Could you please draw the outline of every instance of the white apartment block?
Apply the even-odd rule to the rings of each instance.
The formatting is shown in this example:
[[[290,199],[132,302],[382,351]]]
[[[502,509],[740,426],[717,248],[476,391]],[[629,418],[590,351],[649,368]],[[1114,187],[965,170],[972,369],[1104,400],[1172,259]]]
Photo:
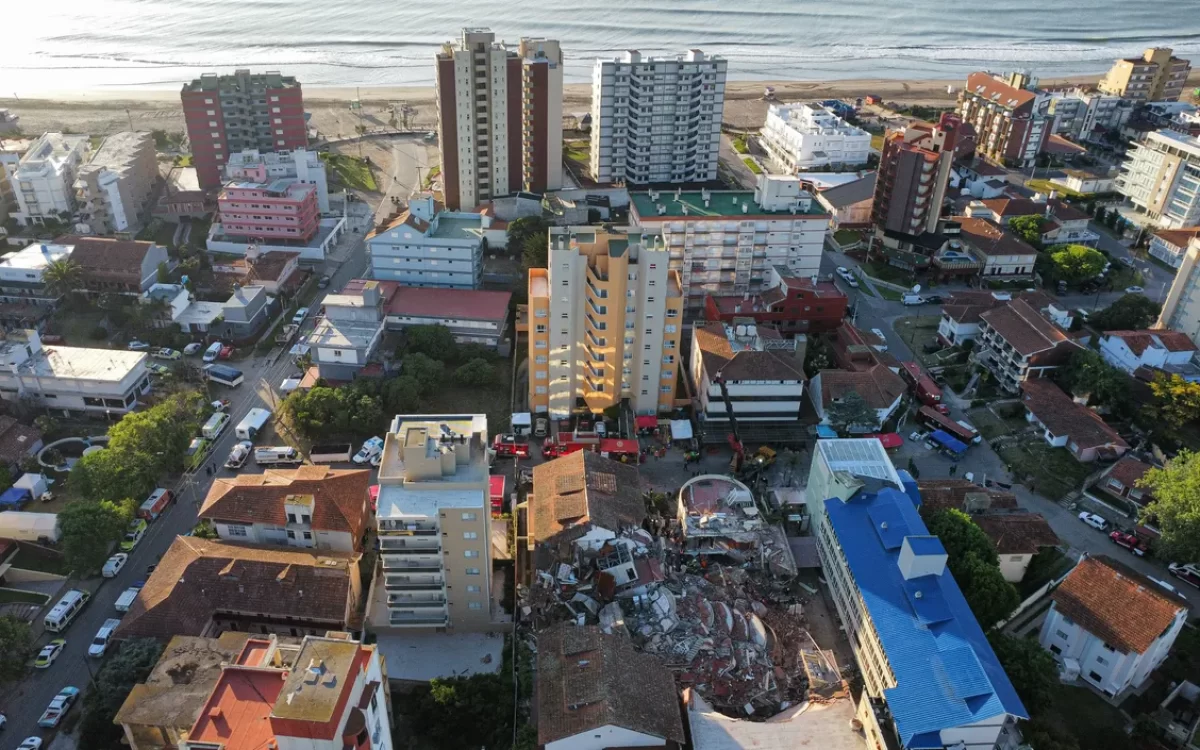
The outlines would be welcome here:
[[[41,224],[47,219],[62,221],[64,215],[74,212],[76,204],[74,185],[77,173],[89,150],[89,142],[87,136],[51,132],[43,135],[32,144],[9,175],[19,209],[14,216],[23,227],[33,223]]]
[[[761,131],[760,143],[769,154],[773,168],[784,174],[790,175],[809,170],[832,166],[854,166],[866,164],[870,152],[871,134],[848,123],[824,107],[812,104],[776,104],[769,107],[765,124]]]
[[[0,303],[41,307],[51,307],[57,303],[59,296],[51,292],[46,286],[43,272],[53,262],[70,259],[74,246],[43,243],[37,243],[3,257],[0,261]]]
[[[8,332],[0,342],[0,399],[16,402],[22,400],[68,416],[71,412],[90,412],[96,414],[122,414],[131,410],[137,405],[139,396],[150,393],[151,385],[144,353],[113,349],[98,349],[62,346],[43,346],[36,330]]]
[[[1148,133],[1129,153],[1115,182],[1117,191],[1129,199],[1138,210],[1146,215],[1154,226],[1166,229],[1176,229],[1200,224],[1200,139],[1170,129]]]
[[[694,49],[674,58],[643,58],[639,52],[630,50],[616,60],[597,60],[593,70],[592,133],[589,171],[598,182],[635,184],[704,182],[716,179],[726,79],[727,61]]]
[[[302,183],[316,186],[319,210],[323,215],[330,212],[328,185],[325,166],[320,160],[318,152],[305,149],[261,153],[257,150],[249,149],[230,155],[225,167],[225,179],[232,181],[246,181],[267,184],[283,178]]]
[[[1155,325],[1156,328],[1166,328],[1183,333],[1200,347],[1200,236],[1190,240],[1182,257],[1172,285],[1163,304],[1159,319]]]
[[[803,368],[805,336],[801,334],[794,338],[785,338],[772,328],[750,324],[731,325],[719,322],[693,325],[689,375],[699,404],[698,415],[718,431],[728,427],[730,408],[739,423],[795,423],[801,414],[805,379]]]
[[[376,513],[380,552],[380,569],[376,573],[368,614],[372,629],[409,629],[481,632],[494,629],[491,608],[491,544],[487,423],[484,415],[396,415],[386,438],[378,478],[380,487]]]
[[[756,191],[653,191],[630,193],[630,222],[651,232],[661,233],[670,253],[671,268],[680,272],[688,319],[699,316],[707,293],[724,295],[757,293],[765,289],[773,266],[785,266],[795,276],[813,276],[819,273],[822,250],[831,216],[795,178],[759,175]]]
[[[120,232],[135,233],[142,225],[141,217],[147,213],[148,203],[158,176],[158,168],[153,134],[147,132],[123,132],[106,137],[87,165],[79,169],[74,184],[79,214],[76,231],[84,234],[105,235]]]
[[[552,228],[549,238],[548,269],[529,269],[530,343],[530,409],[558,418],[568,418],[581,398],[593,412],[600,412],[627,399],[636,414],[655,414],[673,408],[680,363],[680,341],[683,327],[682,296],[677,273],[671,269],[666,246],[658,234],[609,233],[592,227]]]
[[[1054,118],[1052,132],[1078,142],[1091,140],[1097,129],[1117,131],[1127,123],[1133,110],[1134,101],[1118,96],[1077,89],[1066,91],[1050,92],[1048,114]]]
[[[412,198],[406,211],[389,224],[367,235],[366,242],[372,277],[377,280],[398,282],[407,286],[477,289],[481,284],[484,236],[491,223],[491,217],[483,214],[438,210],[432,193],[423,193]]]

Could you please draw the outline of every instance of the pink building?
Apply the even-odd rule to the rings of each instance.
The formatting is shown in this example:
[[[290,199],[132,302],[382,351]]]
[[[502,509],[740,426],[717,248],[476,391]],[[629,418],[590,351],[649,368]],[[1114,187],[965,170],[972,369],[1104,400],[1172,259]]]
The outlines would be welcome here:
[[[264,242],[276,240],[296,240],[307,243],[317,232],[319,227],[319,211],[316,186],[287,179],[278,179],[268,184],[252,182],[228,182],[219,196],[219,220],[225,234],[259,239]]]

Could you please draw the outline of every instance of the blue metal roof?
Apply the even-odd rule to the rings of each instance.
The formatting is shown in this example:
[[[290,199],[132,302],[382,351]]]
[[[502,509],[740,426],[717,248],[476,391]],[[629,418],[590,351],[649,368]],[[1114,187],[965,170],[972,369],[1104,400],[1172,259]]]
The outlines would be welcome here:
[[[885,690],[885,698],[904,747],[912,750],[943,747],[939,732],[1006,713],[1021,718],[1029,717],[950,572],[904,580],[898,562],[904,537],[916,555],[945,554],[940,541],[930,536],[910,495],[887,486],[875,493],[860,492],[850,500],[826,499],[825,508],[897,681],[896,687]],[[907,489],[911,479],[903,470],[899,473]],[[899,531],[902,543],[894,541]]]
[[[957,454],[961,454],[967,450],[968,446],[948,433],[942,430],[937,430],[930,434],[930,438],[944,447],[949,449]]]

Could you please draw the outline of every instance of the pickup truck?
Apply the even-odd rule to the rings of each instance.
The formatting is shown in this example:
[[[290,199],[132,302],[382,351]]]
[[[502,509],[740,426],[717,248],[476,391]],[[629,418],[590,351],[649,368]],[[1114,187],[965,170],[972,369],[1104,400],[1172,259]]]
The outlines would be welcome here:
[[[1145,556],[1148,551],[1147,545],[1133,534],[1120,531],[1113,531],[1109,536],[1111,541],[1119,546],[1123,547],[1136,556]]]
[[[46,710],[38,720],[38,727],[53,729],[58,726],[62,719],[70,709],[78,697],[79,689],[72,686],[67,686],[60,690],[58,694],[54,697]]]
[[[1200,588],[1200,565],[1194,564],[1187,564],[1171,563],[1168,567],[1170,573],[1174,576],[1195,587]]]

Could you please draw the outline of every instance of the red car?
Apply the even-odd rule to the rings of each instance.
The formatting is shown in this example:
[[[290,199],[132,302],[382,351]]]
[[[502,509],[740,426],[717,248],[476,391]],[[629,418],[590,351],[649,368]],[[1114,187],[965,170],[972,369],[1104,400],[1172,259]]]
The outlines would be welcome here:
[[[234,347],[228,345],[224,345],[221,349],[218,355],[218,359],[223,360],[228,360],[232,355],[234,351]]]
[[[1136,556],[1143,556],[1149,551],[1144,543],[1134,535],[1118,531],[1113,531],[1109,536],[1110,540],[1116,544],[1125,548]]]

